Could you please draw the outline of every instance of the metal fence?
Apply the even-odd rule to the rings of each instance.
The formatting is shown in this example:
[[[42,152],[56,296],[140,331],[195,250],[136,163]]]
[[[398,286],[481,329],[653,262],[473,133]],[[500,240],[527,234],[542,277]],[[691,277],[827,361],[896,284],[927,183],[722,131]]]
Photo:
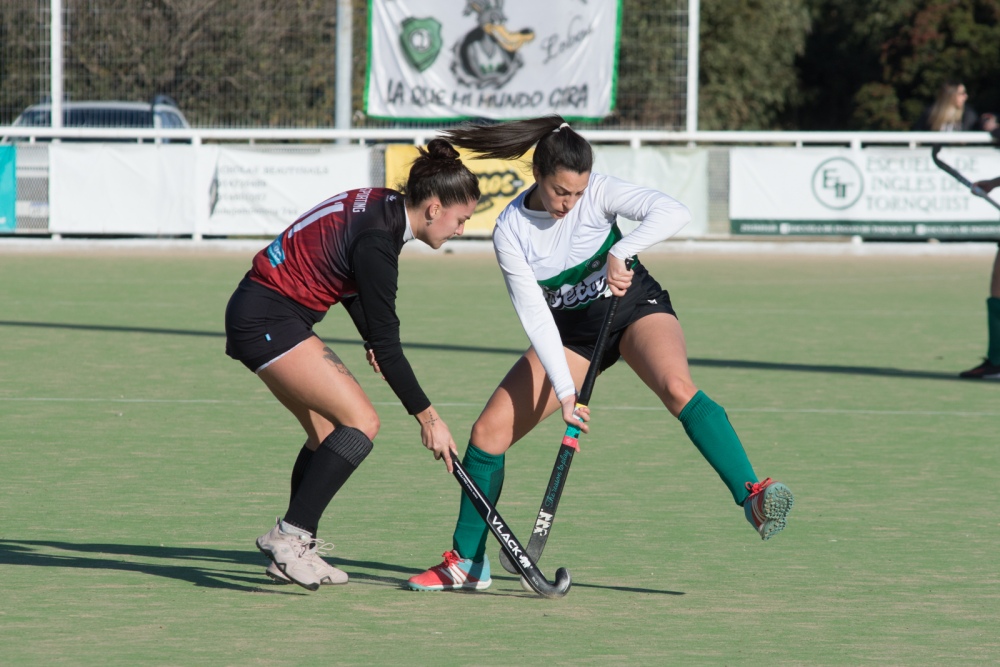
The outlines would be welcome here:
[[[238,0],[155,2],[148,0],[62,0],[64,95],[69,101],[92,100],[150,101],[159,94],[173,98],[192,126],[208,128],[321,128],[334,126],[337,0],[302,0],[290,4],[266,0]],[[591,127],[678,130],[686,127],[688,0],[623,0],[616,112]],[[4,0],[0,6],[0,125],[8,125],[28,106],[44,100],[51,90],[50,0]],[[352,0],[352,126],[357,127],[413,127],[405,124],[366,119],[363,109],[368,11],[368,0]],[[508,0],[508,13],[514,5],[530,0]]]
[[[345,130],[327,129],[217,129],[155,130],[149,129],[115,130],[103,128],[9,128],[0,128],[8,134],[6,139],[15,141],[17,153],[17,205],[15,234],[48,234],[49,170],[49,142],[57,137],[63,140],[174,141],[252,146],[255,150],[276,151],[306,151],[326,143],[345,140],[370,145],[373,150],[369,178],[372,185],[383,184],[385,174],[384,151],[387,142],[425,144],[436,134],[436,128],[407,129],[379,128]],[[935,144],[986,146],[993,144],[990,135],[984,132],[937,133],[933,132],[689,132],[622,130],[583,130],[582,134],[595,145],[700,147],[708,152],[708,236],[729,237],[730,149],[740,146],[774,146],[907,147],[919,150]]]

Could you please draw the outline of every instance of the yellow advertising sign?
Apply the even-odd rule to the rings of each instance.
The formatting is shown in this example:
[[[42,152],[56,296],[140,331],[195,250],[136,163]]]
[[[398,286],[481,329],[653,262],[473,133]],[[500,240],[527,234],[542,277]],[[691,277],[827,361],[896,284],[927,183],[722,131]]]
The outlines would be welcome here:
[[[490,159],[471,159],[467,151],[458,149],[464,163],[478,177],[481,195],[473,216],[466,224],[465,236],[490,237],[497,217],[506,205],[521,192],[534,183],[531,171],[531,150],[521,160],[509,161]],[[386,147],[385,158],[385,187],[399,189],[405,184],[413,160],[419,155],[415,145],[391,144]]]

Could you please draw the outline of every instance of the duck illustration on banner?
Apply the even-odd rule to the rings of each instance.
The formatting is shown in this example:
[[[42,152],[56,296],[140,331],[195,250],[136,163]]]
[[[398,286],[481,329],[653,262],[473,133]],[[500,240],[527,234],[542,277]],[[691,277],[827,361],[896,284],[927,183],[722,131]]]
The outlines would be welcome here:
[[[490,86],[498,89],[506,84],[524,64],[517,50],[535,38],[534,31],[526,28],[515,32],[509,31],[505,25],[507,19],[503,12],[503,0],[468,0],[463,15],[476,14],[477,26],[465,35],[454,47],[455,59],[450,68],[460,83],[480,89]]]

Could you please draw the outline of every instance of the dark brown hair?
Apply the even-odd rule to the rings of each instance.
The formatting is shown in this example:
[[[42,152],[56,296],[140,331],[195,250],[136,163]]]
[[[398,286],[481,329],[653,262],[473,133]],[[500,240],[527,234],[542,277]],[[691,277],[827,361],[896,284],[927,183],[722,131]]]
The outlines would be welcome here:
[[[482,157],[498,159],[518,159],[535,145],[532,163],[542,177],[554,174],[560,168],[579,173],[589,172],[593,165],[593,151],[589,143],[569,126],[560,115],[551,115],[540,118],[508,122],[494,125],[475,124],[442,132],[453,144],[470,150]]]
[[[430,141],[426,147],[418,147],[419,155],[412,164],[404,191],[406,197],[413,203],[419,203],[436,196],[445,207],[470,201],[478,201],[480,194],[478,179],[462,162],[458,152],[445,140],[437,138]]]

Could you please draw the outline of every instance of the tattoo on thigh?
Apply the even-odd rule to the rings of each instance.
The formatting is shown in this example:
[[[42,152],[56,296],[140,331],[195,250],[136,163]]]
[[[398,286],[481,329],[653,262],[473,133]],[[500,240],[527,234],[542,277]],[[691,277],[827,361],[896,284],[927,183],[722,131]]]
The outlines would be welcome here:
[[[324,358],[334,365],[339,372],[357,382],[353,375],[334,351],[327,346],[324,346]]]

